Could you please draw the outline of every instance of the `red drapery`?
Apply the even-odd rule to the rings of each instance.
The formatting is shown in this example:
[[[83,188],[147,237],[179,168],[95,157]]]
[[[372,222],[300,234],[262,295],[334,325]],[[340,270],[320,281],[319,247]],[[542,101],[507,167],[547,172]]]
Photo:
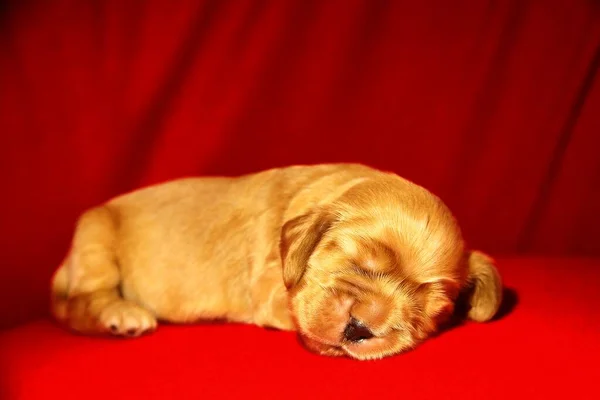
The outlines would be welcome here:
[[[77,213],[114,195],[147,184],[191,174],[236,174],[295,163],[354,161],[392,170],[423,185],[442,197],[456,213],[471,245],[493,253],[542,253],[548,255],[600,255],[600,77],[600,3],[586,0],[510,1],[374,1],[370,0],[288,1],[15,1],[6,1],[0,12],[0,167],[2,182],[0,233],[3,259],[0,270],[0,324],[7,325],[45,311],[48,278],[66,251]]]

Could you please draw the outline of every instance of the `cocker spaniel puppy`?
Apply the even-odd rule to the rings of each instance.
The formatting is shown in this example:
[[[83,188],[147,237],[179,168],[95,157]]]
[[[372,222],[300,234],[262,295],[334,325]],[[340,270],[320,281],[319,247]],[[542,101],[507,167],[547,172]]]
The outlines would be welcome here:
[[[76,332],[134,337],[156,329],[158,320],[179,323],[219,319],[297,331],[307,348],[324,355],[345,355],[357,359],[377,359],[411,349],[434,333],[453,314],[458,297],[466,293],[470,319],[483,322],[492,318],[500,306],[502,290],[501,280],[491,258],[466,248],[456,221],[442,201],[423,188],[396,175],[355,164],[328,164],[280,168],[235,178],[216,177],[180,179],[128,193],[84,213],[78,221],[70,251],[52,280],[52,312],[56,319]]]

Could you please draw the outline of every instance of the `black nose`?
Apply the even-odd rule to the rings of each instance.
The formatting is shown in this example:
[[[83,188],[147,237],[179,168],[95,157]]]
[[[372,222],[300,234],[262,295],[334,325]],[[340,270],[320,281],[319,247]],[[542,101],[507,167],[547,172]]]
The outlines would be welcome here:
[[[354,342],[360,342],[371,338],[374,336],[370,330],[361,323],[352,317],[350,321],[344,330],[344,337],[347,341]]]

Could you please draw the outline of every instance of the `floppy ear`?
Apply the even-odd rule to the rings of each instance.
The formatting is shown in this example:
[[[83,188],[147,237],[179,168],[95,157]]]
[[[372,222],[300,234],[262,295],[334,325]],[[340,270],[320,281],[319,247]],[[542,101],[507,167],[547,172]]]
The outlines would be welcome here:
[[[496,314],[501,304],[503,291],[501,278],[495,266],[493,259],[486,255],[478,251],[472,251],[467,254],[468,272],[468,289],[470,289],[467,300],[469,308],[468,317],[472,320],[479,322],[484,322],[493,318]]]
[[[302,277],[306,269],[307,261],[324,234],[330,226],[332,221],[331,215],[323,210],[319,210],[304,214],[286,222],[282,227],[280,245],[280,251],[282,262],[284,284],[288,290],[298,283]]]

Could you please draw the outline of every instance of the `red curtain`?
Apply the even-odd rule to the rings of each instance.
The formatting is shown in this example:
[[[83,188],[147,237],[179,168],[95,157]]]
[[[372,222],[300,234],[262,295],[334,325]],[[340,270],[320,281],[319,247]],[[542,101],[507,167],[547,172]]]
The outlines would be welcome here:
[[[590,0],[502,1],[378,1],[374,0],[172,1],[13,1],[5,1],[0,11],[0,169],[2,181],[0,239],[3,258],[0,269],[0,324],[6,326],[45,312],[48,280],[66,251],[76,216],[85,209],[132,188],[186,175],[244,173],[287,164],[347,161],[361,162],[397,172],[439,194],[455,212],[471,245],[495,254],[600,255],[600,77],[600,2]]]

